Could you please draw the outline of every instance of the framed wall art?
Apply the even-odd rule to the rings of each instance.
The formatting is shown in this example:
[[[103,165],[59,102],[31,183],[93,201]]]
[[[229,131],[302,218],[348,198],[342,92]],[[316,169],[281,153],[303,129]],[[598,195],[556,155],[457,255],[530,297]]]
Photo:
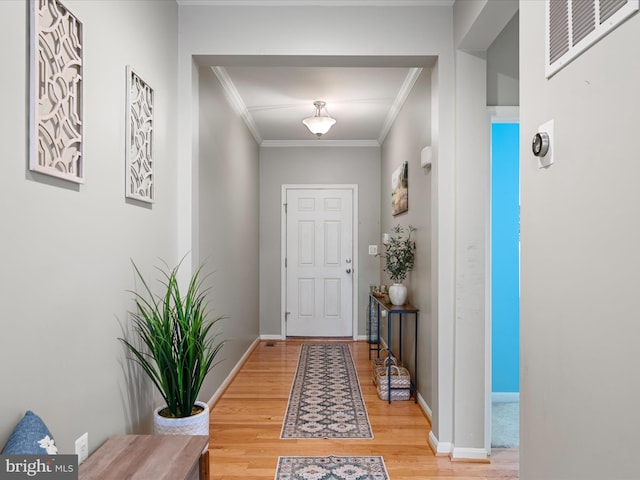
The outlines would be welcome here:
[[[393,172],[392,177],[392,215],[395,216],[404,212],[408,211],[408,162],[405,162]]]
[[[150,203],[154,202],[154,161],[153,156],[154,104],[153,100],[154,94],[153,90],[130,66],[126,66],[127,85],[126,106],[126,155],[125,196],[131,198]]]
[[[84,174],[83,141],[83,30],[81,22],[58,0],[31,0],[30,5],[30,143],[29,170],[53,176],[77,183],[83,183]]]

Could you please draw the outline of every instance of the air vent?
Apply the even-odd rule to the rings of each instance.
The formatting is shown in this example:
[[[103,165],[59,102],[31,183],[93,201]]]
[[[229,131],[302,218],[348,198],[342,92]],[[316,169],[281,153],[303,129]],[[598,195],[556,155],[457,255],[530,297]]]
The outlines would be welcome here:
[[[545,4],[546,32],[546,77],[550,77],[620,24],[638,11],[640,0],[546,0]]]

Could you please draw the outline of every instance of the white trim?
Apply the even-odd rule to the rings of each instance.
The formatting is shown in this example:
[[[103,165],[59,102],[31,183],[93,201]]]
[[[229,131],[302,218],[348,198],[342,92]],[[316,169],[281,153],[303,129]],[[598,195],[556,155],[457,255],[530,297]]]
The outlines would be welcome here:
[[[260,143],[260,147],[272,148],[273,147],[372,147],[379,148],[380,144],[375,140],[329,140],[315,139],[313,140],[265,140]]]
[[[439,442],[432,430],[429,432],[428,441],[436,456],[446,456],[450,455],[453,447],[453,444],[450,442]]]
[[[351,190],[352,196],[352,227],[353,231],[352,240],[352,260],[353,268],[352,301],[352,336],[353,340],[358,340],[358,313],[359,309],[358,296],[359,261],[358,260],[358,236],[359,226],[358,213],[359,209],[358,200],[359,196],[357,184],[283,184],[281,192],[281,339],[286,339],[286,326],[285,317],[287,301],[286,296],[286,271],[285,266],[287,233],[286,228],[287,219],[284,204],[286,204],[287,190],[302,189],[334,189]]]
[[[492,403],[511,403],[520,401],[520,392],[492,392],[491,399]]]
[[[455,0],[176,0],[179,6],[286,6],[320,6],[324,7],[331,6],[351,6],[400,7],[415,6],[438,7],[452,7]]]
[[[410,93],[422,70],[422,68],[412,68],[407,75],[402,86],[399,91],[389,111],[378,138],[378,143],[382,145],[389,131]]]
[[[211,68],[221,84],[228,100],[234,110],[243,120],[247,126],[257,143],[261,144],[263,140],[254,121],[234,83],[232,81],[224,67],[216,66],[212,66]]]
[[[488,453],[486,449],[482,448],[458,448],[454,446],[451,451],[450,456],[451,460],[488,460]]]
[[[491,123],[520,123],[520,106],[488,106],[487,110]]]
[[[260,337],[257,337],[252,343],[227,376],[220,386],[213,395],[207,403],[208,403],[210,409],[219,401],[225,391],[239,372],[242,367],[247,360],[250,355],[260,342]]]
[[[427,417],[428,419],[430,424],[432,425],[432,411],[430,407],[428,405],[425,400],[419,393],[416,388],[415,392],[416,396],[418,405],[420,406]]]
[[[281,335],[263,334],[261,334],[259,338],[261,339],[259,340],[281,340],[283,339]]]

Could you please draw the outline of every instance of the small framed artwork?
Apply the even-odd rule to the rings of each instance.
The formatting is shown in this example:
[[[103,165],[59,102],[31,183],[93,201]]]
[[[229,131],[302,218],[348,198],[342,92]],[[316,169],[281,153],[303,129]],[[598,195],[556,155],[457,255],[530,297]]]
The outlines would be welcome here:
[[[81,22],[58,0],[31,0],[30,5],[30,142],[29,169],[34,171],[77,183],[84,183],[83,132],[83,29]]]
[[[126,131],[125,135],[126,141],[126,170],[125,181],[126,197],[149,203],[154,203],[154,169],[153,146],[154,121],[153,116],[154,111],[153,90],[130,66],[126,66],[126,73]]]
[[[408,211],[408,162],[405,162],[392,173],[392,215],[394,216]]]

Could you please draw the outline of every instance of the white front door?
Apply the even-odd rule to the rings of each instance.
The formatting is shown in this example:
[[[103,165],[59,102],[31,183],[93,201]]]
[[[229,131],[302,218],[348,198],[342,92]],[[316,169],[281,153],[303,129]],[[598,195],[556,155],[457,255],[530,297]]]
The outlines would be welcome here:
[[[353,333],[352,301],[353,283],[353,189],[330,189],[315,188],[311,189],[286,189],[286,336],[352,337]]]

